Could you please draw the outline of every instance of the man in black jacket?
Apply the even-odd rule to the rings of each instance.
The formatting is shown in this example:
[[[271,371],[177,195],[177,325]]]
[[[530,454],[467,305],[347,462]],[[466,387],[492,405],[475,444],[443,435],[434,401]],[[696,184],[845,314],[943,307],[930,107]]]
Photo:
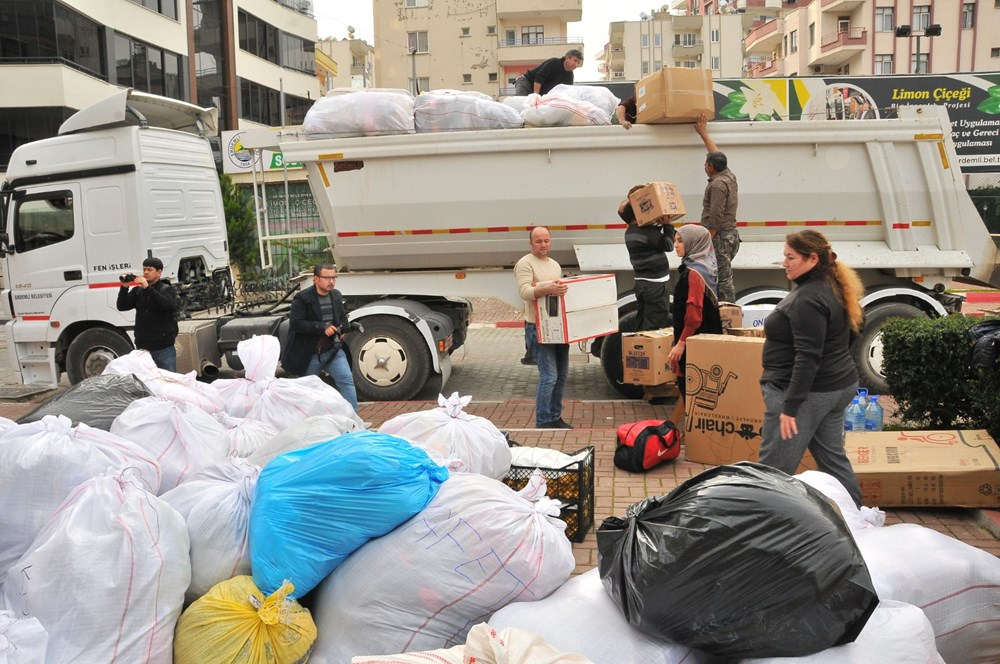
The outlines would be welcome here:
[[[533,69],[529,70],[515,81],[515,89],[514,96],[526,96],[532,93],[544,95],[560,84],[573,85],[574,81],[573,71],[583,64],[583,53],[577,49],[571,49],[561,58],[557,57],[548,59]]]
[[[313,285],[294,296],[291,309],[289,334],[281,356],[282,365],[287,372],[296,375],[318,375],[322,371],[326,371],[334,381],[337,389],[357,412],[358,407],[357,396],[347,349],[343,342],[347,334],[349,323],[341,292],[334,288],[337,276],[336,266],[330,263],[321,263],[314,267]]]
[[[121,283],[117,297],[116,306],[119,311],[135,310],[134,336],[136,348],[149,351],[157,367],[172,372],[176,372],[176,350],[174,346],[178,331],[175,315],[180,306],[177,293],[167,280],[161,278],[163,267],[162,260],[149,256],[143,262],[143,276],[121,275]]]
[[[634,290],[637,302],[637,331],[657,330],[670,326],[670,309],[667,285],[669,278],[669,264],[666,252],[672,251],[675,231],[672,225],[651,224],[638,226],[630,201],[626,199],[621,202],[618,212],[620,218],[628,224],[624,236],[625,243],[634,272],[635,283]]]

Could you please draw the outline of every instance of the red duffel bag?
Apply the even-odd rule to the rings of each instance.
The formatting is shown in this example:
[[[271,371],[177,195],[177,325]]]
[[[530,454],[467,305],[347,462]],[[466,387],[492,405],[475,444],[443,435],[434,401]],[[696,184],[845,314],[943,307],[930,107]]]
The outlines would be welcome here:
[[[680,452],[679,432],[670,420],[644,420],[619,426],[617,430],[617,443],[614,459],[615,466],[629,472],[643,472],[664,462],[678,457]]]

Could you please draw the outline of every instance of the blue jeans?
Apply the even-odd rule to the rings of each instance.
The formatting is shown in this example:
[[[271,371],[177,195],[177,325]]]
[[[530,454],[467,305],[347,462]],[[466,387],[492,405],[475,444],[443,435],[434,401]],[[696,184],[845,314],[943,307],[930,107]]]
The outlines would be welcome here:
[[[357,413],[358,407],[357,395],[351,368],[342,345],[338,345],[336,349],[331,349],[312,357],[306,371],[306,375],[317,375],[324,369],[333,379],[340,394],[349,402]]]
[[[534,358],[537,345],[536,332],[534,324],[526,323],[524,330],[525,343],[526,357]]]
[[[563,394],[568,375],[569,363],[569,344],[543,344],[534,342],[534,348],[539,374],[539,380],[536,393],[536,426],[550,423],[561,419]],[[529,333],[536,339],[536,325],[532,323],[525,323],[526,338]]]
[[[166,371],[176,372],[176,350],[174,346],[170,346],[162,349],[148,351],[157,367]]]

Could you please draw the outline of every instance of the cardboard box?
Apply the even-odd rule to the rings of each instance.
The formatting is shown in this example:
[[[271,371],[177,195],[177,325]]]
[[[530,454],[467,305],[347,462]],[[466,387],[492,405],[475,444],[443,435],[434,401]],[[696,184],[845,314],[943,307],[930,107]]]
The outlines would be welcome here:
[[[674,374],[667,366],[667,357],[673,344],[673,332],[671,328],[622,334],[623,382],[631,384],[655,386],[673,382],[676,378]]]
[[[985,430],[911,431],[849,432],[846,437],[845,446],[861,488],[863,503],[868,506],[891,507],[927,506],[1000,507],[1000,448]]]
[[[702,68],[664,67],[664,68],[638,81],[635,87],[636,94],[637,120],[638,124],[661,123],[694,123],[701,114],[706,114],[710,118],[714,118],[715,110],[711,70]]]
[[[725,331],[728,334],[733,336],[752,337],[764,338],[764,331],[763,327],[749,328],[751,327],[733,327]]]
[[[760,383],[762,368],[761,360],[764,338],[701,334],[687,340],[685,432],[685,456],[686,460],[715,465],[729,464],[738,461],[758,461],[764,413],[764,406]],[[797,472],[816,468],[815,460],[807,453]]]
[[[729,303],[720,303],[719,306],[723,332],[725,333],[732,328],[738,328],[742,327],[742,309],[740,305]]]
[[[538,342],[543,343],[570,343],[613,333],[618,330],[617,289],[614,275],[588,275],[559,279],[569,287],[563,296],[547,296],[535,301],[535,308]]]
[[[684,216],[687,212],[680,194],[675,184],[664,182],[651,182],[630,193],[628,197],[634,211],[637,224],[641,226],[651,224],[656,222],[669,223]]]
[[[764,320],[776,307],[772,304],[766,305],[749,305],[742,307],[742,325],[733,327],[758,328],[763,328]]]

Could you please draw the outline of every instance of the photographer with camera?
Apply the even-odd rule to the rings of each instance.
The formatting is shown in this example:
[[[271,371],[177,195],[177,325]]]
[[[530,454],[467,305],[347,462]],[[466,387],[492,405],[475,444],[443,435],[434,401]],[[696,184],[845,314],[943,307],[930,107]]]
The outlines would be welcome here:
[[[325,371],[333,380],[338,391],[357,412],[358,406],[349,353],[343,341],[352,326],[348,320],[341,293],[334,288],[337,276],[336,266],[330,263],[321,263],[314,267],[313,285],[300,292],[294,297],[291,308],[289,334],[281,355],[282,365],[287,372],[296,375],[317,375]]]
[[[135,310],[134,336],[136,348],[148,351],[158,368],[176,373],[176,350],[174,345],[178,332],[175,314],[179,307],[179,299],[176,291],[167,280],[161,278],[163,267],[162,260],[149,256],[143,262],[143,276],[127,273],[120,276],[121,285],[118,293],[116,305],[118,311]]]

